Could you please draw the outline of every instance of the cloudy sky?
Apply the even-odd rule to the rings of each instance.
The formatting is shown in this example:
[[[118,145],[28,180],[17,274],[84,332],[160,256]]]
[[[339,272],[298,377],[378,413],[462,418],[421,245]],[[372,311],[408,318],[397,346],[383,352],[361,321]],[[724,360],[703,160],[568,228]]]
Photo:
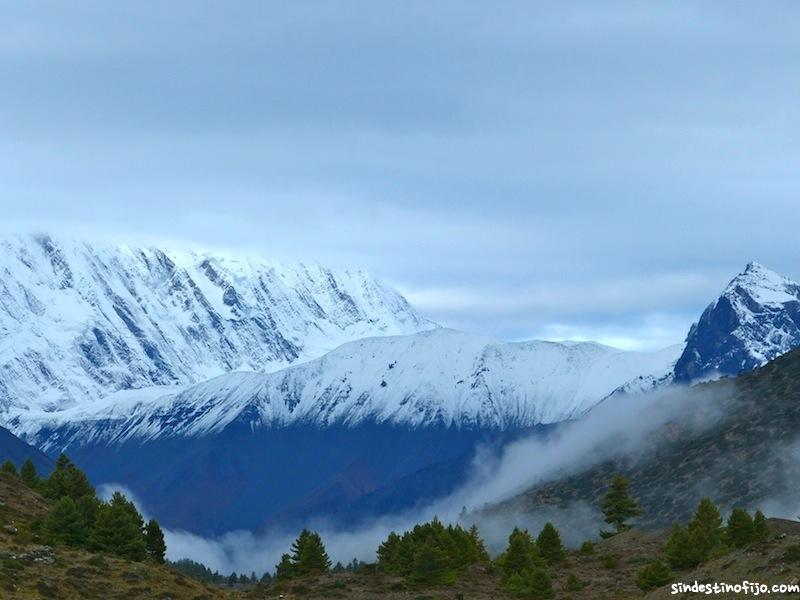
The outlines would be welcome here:
[[[793,2],[426,2],[0,2],[0,220],[5,231],[45,231],[125,241],[208,247],[368,268],[402,290],[425,314],[445,324],[507,338],[595,339],[631,348],[652,348],[681,341],[690,323],[731,277],[752,258],[788,275],[799,278],[797,229],[800,195],[800,4]]]

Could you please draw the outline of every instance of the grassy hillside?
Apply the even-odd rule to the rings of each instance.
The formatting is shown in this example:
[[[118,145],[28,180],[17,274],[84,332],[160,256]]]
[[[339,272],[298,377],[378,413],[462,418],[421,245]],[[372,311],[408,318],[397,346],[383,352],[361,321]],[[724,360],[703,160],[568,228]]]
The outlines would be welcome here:
[[[0,597],[11,599],[32,599],[83,600],[97,598],[126,600],[131,599],[182,599],[205,600],[240,597],[239,592],[208,587],[160,565],[133,562],[60,546],[48,546],[43,544],[37,525],[46,515],[51,506],[49,502],[23,484],[17,477],[0,472]]]

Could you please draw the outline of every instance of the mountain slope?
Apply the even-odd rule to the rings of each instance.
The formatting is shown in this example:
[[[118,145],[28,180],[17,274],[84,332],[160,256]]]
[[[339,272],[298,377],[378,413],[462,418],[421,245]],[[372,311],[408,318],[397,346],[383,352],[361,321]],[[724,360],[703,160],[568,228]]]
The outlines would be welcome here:
[[[363,423],[382,423],[404,427],[447,427],[504,430],[575,419],[619,389],[646,388],[668,375],[680,349],[675,346],[659,352],[627,352],[593,343],[498,342],[488,338],[445,329],[436,329],[412,335],[364,339],[344,345],[320,358],[269,374],[231,373],[161,397],[148,391],[119,394],[103,401],[55,413],[22,416],[11,422],[30,439],[50,450],[87,441],[117,443],[125,440],[217,434],[234,422],[251,428],[285,427],[295,424],[353,427]],[[58,430],[58,437],[44,437],[37,432]]]
[[[571,476],[553,479],[535,486],[526,492],[490,509],[490,514],[531,513],[545,506],[566,506],[581,501],[596,507],[612,476],[620,472],[630,478],[633,490],[646,511],[642,521],[650,525],[667,526],[676,520],[685,520],[701,495],[709,495],[725,509],[742,506],[798,511],[797,487],[800,482],[800,390],[796,384],[800,374],[800,349],[797,349],[746,375],[689,388],[680,393],[689,394],[684,405],[695,408],[677,415],[633,451],[602,461]],[[702,413],[711,418],[710,426],[698,427],[698,416]],[[665,396],[664,401],[674,400],[673,396]]]
[[[688,335],[684,352],[675,366],[675,379],[679,382],[688,382],[719,374],[734,375],[758,367],[800,345],[800,285],[756,263],[750,263],[743,272],[734,278],[716,300],[706,308],[698,322],[692,326]]]
[[[0,427],[0,463],[9,460],[19,468],[26,460],[30,459],[35,465],[39,473],[46,474],[50,472],[54,465],[53,461],[45,454],[38,449],[26,443],[18,438],[5,428]]]
[[[231,370],[269,371],[320,355],[342,343],[367,336],[405,334],[435,327],[419,316],[399,294],[361,271],[333,271],[320,266],[288,265],[209,254],[93,244],[43,237],[3,238],[0,249],[0,411],[13,407],[53,410],[84,403],[116,391],[158,385],[191,384]]]

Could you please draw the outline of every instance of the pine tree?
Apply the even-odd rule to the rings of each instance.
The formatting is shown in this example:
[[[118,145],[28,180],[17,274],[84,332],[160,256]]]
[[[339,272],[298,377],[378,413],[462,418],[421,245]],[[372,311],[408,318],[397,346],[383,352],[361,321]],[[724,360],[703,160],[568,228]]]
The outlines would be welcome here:
[[[501,567],[504,581],[508,581],[514,574],[520,574],[532,571],[534,567],[542,565],[542,560],[538,549],[534,540],[528,531],[515,528],[509,536],[508,546],[505,552],[499,557],[498,561]]]
[[[629,490],[629,480],[621,475],[617,475],[612,479],[609,490],[600,503],[605,518],[605,522],[614,526],[616,532],[601,531],[601,536],[608,537],[631,528],[625,521],[642,515],[643,511],[637,501],[631,494]]]
[[[41,481],[38,475],[36,467],[31,459],[27,459],[23,464],[20,470],[20,478],[30,489],[38,489],[41,485]]]
[[[326,573],[330,568],[331,564],[320,535],[305,528],[293,544],[291,549],[292,553],[291,558],[294,568],[294,572],[299,575],[315,574]]]
[[[722,544],[723,538],[722,518],[718,508],[709,498],[702,498],[693,517],[688,526],[689,535],[694,555],[701,563],[709,559],[713,551]]]
[[[146,549],[148,557],[156,563],[163,564],[165,559],[166,547],[163,532],[158,523],[155,519],[151,519],[147,524],[145,530]]]
[[[754,527],[753,520],[745,509],[738,508],[734,508],[729,517],[727,523],[727,537],[730,544],[738,548],[744,547],[753,541],[754,531]]]
[[[84,472],[79,469],[70,461],[66,455],[62,453],[57,460],[55,468],[46,482],[45,487],[45,495],[54,500],[67,496],[71,497],[73,500],[77,500],[84,496],[95,496],[95,491]]]
[[[430,585],[445,585],[454,583],[457,575],[449,567],[448,555],[439,547],[433,544],[425,544],[421,546],[415,555],[411,576],[411,578],[415,583]]]
[[[537,538],[536,544],[542,557],[543,557],[551,564],[558,562],[564,559],[566,554],[558,530],[548,521],[544,526]]]
[[[532,597],[538,599],[548,599],[553,597],[554,593],[552,584],[552,580],[546,569],[540,568],[536,568],[532,573],[529,580],[530,582],[530,589]]]
[[[294,566],[289,554],[284,553],[281,557],[280,562],[276,566],[275,575],[275,579],[281,581],[291,579],[294,575]]]
[[[401,569],[400,562],[401,537],[396,532],[390,532],[387,538],[379,547],[377,551],[378,565],[381,570],[391,573],[400,573]]]
[[[593,543],[591,540],[587,540],[582,543],[580,550],[581,554],[586,555],[591,555],[595,553],[595,548]]]
[[[701,562],[700,554],[693,544],[689,531],[683,527],[679,523],[675,523],[665,549],[668,560],[670,565],[675,568],[682,569],[694,567]]]
[[[147,557],[147,549],[145,537],[143,531],[144,525],[143,520],[135,506],[117,491],[108,503],[100,504],[91,540],[93,546],[98,550],[136,561],[144,561]]]
[[[672,574],[668,566],[659,560],[654,560],[647,565],[637,574],[636,581],[638,587],[645,592],[652,589],[665,585],[672,580]]]
[[[770,535],[770,530],[765,516],[761,510],[757,510],[753,519],[753,541],[765,541],[769,539]]]
[[[54,543],[61,543],[75,547],[86,547],[89,535],[89,529],[85,519],[74,500],[66,495],[57,501],[48,515],[44,523],[44,530],[47,537]]]
[[[17,469],[14,463],[9,460],[5,460],[0,467],[0,471],[16,476],[17,474]]]

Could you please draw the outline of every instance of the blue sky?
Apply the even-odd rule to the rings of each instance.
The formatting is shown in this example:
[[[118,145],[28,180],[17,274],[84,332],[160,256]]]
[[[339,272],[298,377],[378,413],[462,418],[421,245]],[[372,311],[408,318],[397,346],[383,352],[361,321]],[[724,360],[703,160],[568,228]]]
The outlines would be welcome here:
[[[194,245],[369,268],[401,289],[426,315],[448,325],[507,338],[591,338],[632,348],[653,348],[680,341],[699,312],[750,259],[797,278],[797,230],[800,184],[800,5],[793,2],[511,2],[499,4],[452,2],[0,2],[0,210],[5,231],[37,230],[127,241]]]

